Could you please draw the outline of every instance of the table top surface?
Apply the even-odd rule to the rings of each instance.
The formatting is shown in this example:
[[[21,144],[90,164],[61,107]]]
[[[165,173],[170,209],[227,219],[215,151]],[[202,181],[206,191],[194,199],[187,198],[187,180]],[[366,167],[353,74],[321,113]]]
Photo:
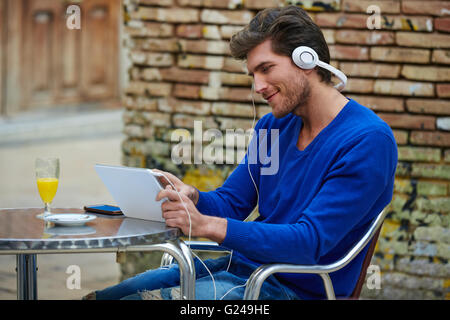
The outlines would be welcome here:
[[[71,227],[59,226],[36,217],[39,214],[43,212],[43,208],[20,208],[16,209],[0,209],[0,251],[5,250],[56,250],[79,249],[90,249],[113,248],[134,245],[163,243],[168,240],[176,240],[181,234],[180,229],[167,227],[164,223],[124,217],[112,217],[100,214],[90,213],[97,219],[87,222],[84,226]],[[63,209],[52,209],[52,213],[85,213],[84,209]]]

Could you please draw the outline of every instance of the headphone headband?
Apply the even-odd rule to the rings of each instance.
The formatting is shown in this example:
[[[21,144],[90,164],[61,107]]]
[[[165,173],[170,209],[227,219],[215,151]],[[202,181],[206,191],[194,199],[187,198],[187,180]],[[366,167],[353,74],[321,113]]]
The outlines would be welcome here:
[[[341,82],[334,87],[342,92],[347,82],[347,78],[344,73],[330,65],[324,62],[320,61],[318,56],[314,49],[306,46],[298,46],[292,53],[292,59],[295,64],[300,68],[309,70],[314,68],[317,66],[321,67],[329,71],[339,78]]]

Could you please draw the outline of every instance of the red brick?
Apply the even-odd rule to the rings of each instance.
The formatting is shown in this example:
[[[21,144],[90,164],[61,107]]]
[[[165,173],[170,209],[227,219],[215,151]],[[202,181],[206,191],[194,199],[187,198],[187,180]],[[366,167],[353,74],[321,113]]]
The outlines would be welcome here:
[[[252,97],[250,88],[226,87],[218,87],[220,88],[202,86],[199,93],[199,97],[205,100],[220,101],[227,101],[250,102],[252,101]],[[259,94],[255,94],[254,99],[256,103],[265,103],[264,99]]]
[[[197,40],[179,39],[178,43],[182,52],[195,53],[205,53],[218,54],[229,55],[230,51],[229,50],[229,43],[226,41],[204,40]]]
[[[419,99],[407,99],[406,105],[409,112],[418,113],[429,114],[446,115],[450,115],[450,100],[441,100]]]
[[[388,64],[377,63],[367,62],[341,62],[338,68],[348,76],[366,77],[387,78],[397,78],[400,73],[400,65]]]
[[[240,86],[244,86],[251,87],[253,81],[252,77],[249,76],[245,74],[232,73],[226,72],[211,72],[210,81],[209,80],[210,85],[221,85]]]
[[[199,24],[192,25],[188,24],[180,24],[176,29],[176,34],[178,37],[185,38],[202,38],[203,35],[202,30],[203,26]]]
[[[368,31],[346,30],[337,30],[334,37],[337,43],[356,44],[381,45],[390,44],[394,44],[394,33],[389,31]]]
[[[194,85],[176,84],[174,90],[173,95],[176,97],[180,98],[199,99],[200,97],[200,86]]]
[[[400,13],[400,5],[399,1],[393,0],[373,1],[375,0],[343,0],[342,7],[343,11],[352,12],[358,12],[367,13],[367,8],[372,5],[377,5],[380,9],[381,13]]]
[[[179,52],[179,47],[176,39],[165,39],[139,38],[137,39],[133,39],[129,41],[129,48],[135,50],[145,51],[162,52]]]
[[[139,4],[144,5],[152,5],[163,6],[168,7],[166,6],[171,6],[174,4],[174,0],[139,0]]]
[[[378,117],[379,116],[393,128],[406,129],[411,129],[434,130],[436,127],[436,118],[432,116],[409,115],[405,114],[383,113],[378,113]]]
[[[163,81],[178,82],[198,83],[201,84],[208,84],[210,72],[203,70],[192,70],[182,69],[175,67],[170,68],[162,68],[159,70]]]
[[[217,8],[234,10],[242,7],[244,3],[244,0],[202,0],[202,6],[208,8]]]
[[[167,99],[160,99],[158,105],[158,109],[163,112],[174,113],[174,112],[190,114],[203,115],[209,115],[211,112],[211,103],[202,101],[181,100],[173,98],[169,98]]]
[[[385,97],[377,96],[350,95],[346,95],[355,100],[359,103],[377,112],[377,111],[400,112],[404,111],[404,102],[402,98]]]
[[[412,96],[434,96],[434,85],[430,83],[418,82],[399,80],[375,80],[374,93],[393,95]]]
[[[412,131],[410,137],[411,144],[420,145],[440,146],[449,147],[450,145],[450,133],[434,131],[435,132],[423,131]]]
[[[370,79],[349,78],[345,88],[344,90],[345,92],[364,93],[371,93],[373,92],[374,84],[374,80]]]
[[[410,14],[429,14],[437,16],[442,16],[449,15],[450,9],[450,1],[421,1],[402,1],[401,9],[403,13]]]
[[[203,6],[203,4],[204,0],[177,0],[177,4],[180,6],[193,7],[199,7]]]
[[[138,81],[134,81],[129,83],[128,87],[125,89],[125,93],[129,94],[133,94],[142,96],[146,95],[151,96],[166,96],[170,95],[171,91],[172,85],[167,83],[148,82]]]
[[[233,103],[227,102],[217,102],[212,104],[212,114],[222,116],[253,117],[253,108],[252,104]]]
[[[146,22],[142,21],[132,20],[124,28],[125,33],[133,37],[169,37],[173,35],[173,25],[166,23]]]
[[[424,16],[394,15],[382,15],[382,29],[389,30],[417,31],[428,32],[433,32],[433,18]]]
[[[408,142],[408,137],[409,133],[407,131],[401,130],[395,130],[395,129],[391,131],[393,131],[394,137],[398,145],[406,145]]]
[[[221,40],[222,38],[219,26],[215,25],[205,25],[202,30],[202,34],[204,38],[208,39]]]
[[[434,19],[434,26],[435,30],[446,32],[450,32],[450,18],[446,18],[448,17],[444,18],[438,18]]]
[[[237,11],[221,10],[214,10],[204,9],[201,13],[201,21],[205,23],[218,24],[229,24],[233,25],[236,24],[240,25],[244,25],[250,22],[254,15],[251,11],[247,11],[241,10]]]
[[[414,80],[437,81],[441,82],[450,81],[450,68],[442,67],[425,66],[405,65],[402,69],[401,73],[405,78]]]
[[[243,28],[242,26],[236,26],[226,25],[222,25],[224,26],[220,26],[220,31],[222,39],[231,39],[232,36]]]
[[[408,32],[396,32],[396,43],[400,46],[416,47],[435,48],[450,48],[450,35],[442,34],[431,34]]]
[[[325,12],[340,11],[340,1],[333,0],[311,1],[293,1],[291,0],[290,2],[304,9],[304,10],[316,12]],[[256,2],[258,0],[252,0]],[[263,1],[267,1],[269,0],[265,0]],[[289,1],[285,1],[288,2],[289,4]]]
[[[450,96],[450,84],[438,84],[436,85],[437,89],[437,95],[442,98],[449,98]]]
[[[151,99],[146,97],[136,96],[125,96],[124,99],[124,105],[127,109],[131,109],[147,111],[157,111],[158,105],[158,100],[156,99]]]
[[[178,0],[178,5],[186,7],[202,7],[209,8],[224,9],[228,9],[232,10],[241,8],[244,4],[244,0]]]
[[[251,9],[263,9],[273,7],[277,7],[281,4],[284,4],[282,0],[247,0],[243,1],[243,0],[241,1],[244,2],[245,7]]]
[[[433,50],[432,58],[432,62],[434,63],[445,64],[450,64],[450,50]]]
[[[253,121],[249,119],[232,118],[218,117],[216,119],[220,124],[220,130],[233,129],[240,129],[247,130],[252,128]]]
[[[239,72],[244,73],[246,72],[246,68],[244,63],[233,58],[229,57],[206,55],[200,55],[184,54],[178,56],[178,66],[185,68],[198,68],[210,70],[220,70],[232,72]]]
[[[367,47],[353,46],[334,45],[330,45],[329,47],[330,55],[331,59],[346,60],[368,60],[369,58],[369,51]]]
[[[131,62],[139,65],[154,66],[162,67],[169,66],[173,65],[173,58],[172,54],[166,53],[153,53],[138,51],[130,51],[130,58]]]
[[[430,51],[423,49],[398,48],[392,47],[388,48],[382,47],[372,47],[370,50],[370,56],[371,60],[380,61],[399,62],[422,63],[429,63],[430,59]]]
[[[199,10],[195,9],[179,8],[165,8],[139,7],[137,11],[131,12],[130,15],[132,19],[143,20],[151,20],[170,23],[184,23],[199,22]]]
[[[180,114],[176,114],[174,115],[173,116],[173,123],[175,127],[191,129],[195,128],[194,127],[194,122],[197,121],[201,121],[203,129],[216,128],[218,128],[218,125],[211,116],[207,117],[203,116],[199,116]]]
[[[328,13],[317,13],[314,20],[319,27],[333,27],[348,28],[363,29],[367,29],[367,20],[368,16],[364,14],[360,14]]]

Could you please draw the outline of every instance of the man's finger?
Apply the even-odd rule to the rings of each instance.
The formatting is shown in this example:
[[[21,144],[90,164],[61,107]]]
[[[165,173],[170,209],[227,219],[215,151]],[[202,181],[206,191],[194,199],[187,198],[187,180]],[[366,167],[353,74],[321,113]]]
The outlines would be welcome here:
[[[185,210],[182,208],[184,208],[182,204],[178,201],[166,201],[162,203],[161,207],[163,211],[181,210]]]
[[[179,200],[179,198],[177,192],[173,190],[170,186],[167,186],[167,187],[159,192],[156,198],[156,201],[159,201],[164,198],[168,198],[171,201],[175,201]]]

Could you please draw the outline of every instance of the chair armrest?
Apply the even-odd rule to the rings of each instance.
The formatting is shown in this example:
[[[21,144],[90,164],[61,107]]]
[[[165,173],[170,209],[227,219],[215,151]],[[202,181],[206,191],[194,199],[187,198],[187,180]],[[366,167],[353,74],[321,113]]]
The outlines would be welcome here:
[[[306,273],[317,274],[321,276],[323,281],[328,299],[335,299],[335,295],[332,283],[328,273],[334,272],[344,267],[358,255],[374,236],[380,228],[387,213],[386,207],[384,208],[373,221],[369,228],[363,236],[345,256],[339,260],[329,265],[305,265],[283,264],[272,264],[262,265],[253,272],[248,281],[244,295],[244,300],[254,300],[258,299],[261,287],[264,281],[271,275],[275,273]]]
[[[185,243],[190,249],[200,251],[232,251],[229,249],[219,245],[218,243],[211,241],[185,241]]]
[[[336,267],[335,264],[322,266],[318,265],[305,265],[283,264],[267,264],[259,267],[252,273],[248,280],[244,295],[244,300],[257,300],[259,296],[260,290],[263,283],[268,277],[276,273],[304,273],[317,274],[321,276],[323,281],[328,299],[333,300],[335,299],[335,295],[332,283],[328,273],[336,271]]]
[[[227,252],[231,252],[231,250],[227,248],[220,246],[218,243],[210,241],[184,241],[187,246],[192,250],[201,251],[206,251]],[[162,267],[170,265],[173,261],[173,257],[169,254],[168,253],[164,253],[161,260],[160,266]]]

